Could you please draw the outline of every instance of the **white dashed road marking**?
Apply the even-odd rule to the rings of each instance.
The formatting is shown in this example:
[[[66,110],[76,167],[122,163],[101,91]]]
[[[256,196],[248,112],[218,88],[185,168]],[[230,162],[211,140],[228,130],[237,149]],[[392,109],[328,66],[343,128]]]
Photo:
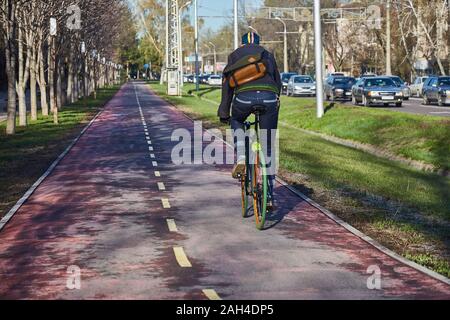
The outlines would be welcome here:
[[[164,209],[170,209],[171,207],[169,200],[167,198],[163,198],[161,199],[162,203]]]
[[[161,191],[165,191],[166,190],[165,186],[163,182],[158,182],[157,185],[158,185],[158,189]]]
[[[167,219],[167,221],[168,227],[170,232],[178,232],[178,229],[174,219]]]

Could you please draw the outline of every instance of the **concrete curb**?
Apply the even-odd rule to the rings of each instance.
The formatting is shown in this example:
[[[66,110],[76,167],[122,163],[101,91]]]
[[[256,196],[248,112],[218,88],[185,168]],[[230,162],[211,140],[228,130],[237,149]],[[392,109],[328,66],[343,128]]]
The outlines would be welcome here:
[[[401,256],[389,249],[385,247],[373,239],[352,226],[341,219],[334,214],[317,203],[299,191],[277,176],[276,180],[284,187],[317,209],[330,219],[351,233],[372,246],[381,252],[398,261],[437,280],[438,280],[450,286],[450,279],[440,274],[420,265]],[[180,110],[174,105],[161,97],[160,98],[168,103],[179,112],[180,112],[187,118],[192,121],[196,121]],[[233,148],[228,142],[210,132],[209,130],[204,130],[206,131],[223,141],[228,147]],[[159,97],[153,89],[149,88],[151,92]]]

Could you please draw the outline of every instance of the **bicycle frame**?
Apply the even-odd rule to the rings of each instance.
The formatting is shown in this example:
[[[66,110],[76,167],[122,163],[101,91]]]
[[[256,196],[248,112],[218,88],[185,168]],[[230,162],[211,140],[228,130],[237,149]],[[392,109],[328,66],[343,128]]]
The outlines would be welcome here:
[[[248,132],[253,125],[255,128],[256,141],[250,147],[250,138],[246,133],[245,138],[245,146],[246,168],[246,176],[241,178],[241,190],[243,198],[243,216],[246,217],[248,208],[248,196],[252,196],[253,200],[253,209],[255,216],[257,228],[261,231],[264,227],[266,216],[268,184],[265,163],[265,158],[261,147],[259,135],[260,111],[254,111],[255,121],[253,122],[244,122],[244,131]],[[262,183],[258,184],[257,178],[261,172],[262,179]],[[251,150],[253,152],[255,159],[250,163]]]

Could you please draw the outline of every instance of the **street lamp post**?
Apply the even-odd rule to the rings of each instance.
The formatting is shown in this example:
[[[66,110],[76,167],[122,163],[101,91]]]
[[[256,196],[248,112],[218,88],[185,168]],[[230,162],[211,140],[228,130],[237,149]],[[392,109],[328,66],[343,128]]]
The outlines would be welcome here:
[[[200,88],[199,79],[199,53],[198,32],[198,0],[194,0],[194,20],[195,18],[194,24],[195,34],[194,38],[195,38],[194,42],[195,48],[195,71],[196,87],[196,91],[198,92]]]
[[[234,46],[236,50],[239,46],[239,36],[238,15],[238,0],[234,0]]]
[[[84,41],[82,41],[81,44],[81,51],[83,63],[82,69],[83,67],[83,97],[84,107],[87,107],[87,94],[86,75],[86,65],[87,67],[86,58],[86,45]]]
[[[284,27],[284,72],[287,73],[289,72],[288,60],[288,56],[287,37],[287,26],[286,24],[281,18],[277,17],[276,19],[282,23]]]
[[[323,76],[322,47],[321,22],[321,11],[320,0],[314,0],[314,27],[315,49],[315,58],[316,80],[316,92],[317,100],[316,98],[317,110],[317,117],[322,118],[324,114],[324,110],[323,101],[324,103],[323,94]]]
[[[217,56],[216,45],[214,43],[210,42],[209,43],[212,47],[213,45],[214,61],[214,73],[216,76],[217,72]]]
[[[184,81],[183,58],[182,35],[182,19],[181,21],[182,15],[182,11],[187,7],[192,4],[192,1],[189,1],[179,8],[179,13],[178,20],[179,35],[178,40],[179,38],[179,65],[180,85],[181,88],[184,84]]]
[[[52,108],[53,118],[54,124],[58,124],[58,108],[56,99],[55,86],[55,79],[56,57],[56,45],[55,40],[57,33],[57,22],[56,18],[52,17],[50,19],[50,31],[49,33],[50,37],[49,42],[50,40],[50,52],[51,60],[49,63],[49,72],[50,86],[51,84],[50,91],[50,100]]]
[[[386,7],[386,75],[390,75],[392,74],[391,65],[391,21],[390,10],[391,0],[387,0]]]

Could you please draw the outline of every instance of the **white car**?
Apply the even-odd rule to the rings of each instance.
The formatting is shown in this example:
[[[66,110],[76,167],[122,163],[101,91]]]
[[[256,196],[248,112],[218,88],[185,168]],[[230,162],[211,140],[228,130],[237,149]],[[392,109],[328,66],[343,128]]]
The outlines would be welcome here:
[[[287,90],[287,95],[290,96],[315,96],[316,94],[316,85],[312,77],[311,77],[307,75],[300,76],[302,75],[298,76],[295,76],[291,77],[288,83]]]
[[[208,85],[213,86],[221,86],[222,84],[222,76],[220,75],[211,75],[208,80]]]
[[[411,91],[411,95],[413,96],[422,97],[422,91],[424,83],[424,82],[429,78],[424,76],[422,77],[417,77],[413,84],[412,83],[409,87]]]

